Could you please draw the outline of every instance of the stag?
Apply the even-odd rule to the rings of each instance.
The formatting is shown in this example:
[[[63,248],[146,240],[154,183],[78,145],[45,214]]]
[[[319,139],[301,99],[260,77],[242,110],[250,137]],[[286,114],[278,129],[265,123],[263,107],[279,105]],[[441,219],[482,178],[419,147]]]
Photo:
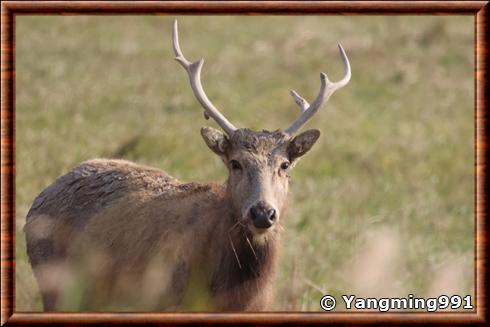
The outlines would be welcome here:
[[[173,25],[173,49],[177,60],[187,73],[193,93],[204,109],[204,117],[213,119],[224,132],[208,127],[201,128],[201,134],[208,147],[219,156],[228,170],[228,177],[224,185],[215,184],[183,183],[161,170],[121,160],[94,159],[80,164],[46,188],[36,198],[26,217],[25,233],[28,255],[41,292],[45,311],[74,310],[176,310],[253,311],[266,310],[271,301],[272,284],[287,198],[290,171],[300,157],[309,151],[321,134],[315,129],[298,132],[317,112],[333,93],[347,84],[351,76],[350,64],[343,48],[339,48],[345,71],[344,77],[339,82],[332,82],[321,72],[319,93],[311,104],[294,91],[290,92],[301,111],[299,116],[286,130],[254,131],[247,128],[237,128],[210,102],[203,89],[200,78],[203,59],[191,63],[184,57],[179,44],[176,20]]]

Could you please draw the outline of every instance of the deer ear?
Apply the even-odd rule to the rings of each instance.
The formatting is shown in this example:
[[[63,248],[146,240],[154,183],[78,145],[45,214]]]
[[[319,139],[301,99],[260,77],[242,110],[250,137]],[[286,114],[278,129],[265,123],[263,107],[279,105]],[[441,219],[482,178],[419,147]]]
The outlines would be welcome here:
[[[288,146],[287,150],[290,160],[293,161],[298,158],[302,156],[310,150],[320,136],[320,131],[316,129],[312,129],[304,132],[298,135],[291,140]]]
[[[227,151],[230,147],[230,143],[227,137],[220,131],[210,127],[201,127],[201,134],[205,142],[210,149],[215,153],[221,156],[226,154]]]

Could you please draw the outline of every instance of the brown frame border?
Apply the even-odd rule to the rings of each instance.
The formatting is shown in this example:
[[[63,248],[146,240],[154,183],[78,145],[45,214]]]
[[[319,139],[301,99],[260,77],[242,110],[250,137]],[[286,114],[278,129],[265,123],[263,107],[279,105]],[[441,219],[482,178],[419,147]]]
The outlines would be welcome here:
[[[488,272],[488,237],[487,206],[485,189],[488,183],[488,89],[489,35],[488,30],[489,8],[488,1],[354,1],[350,2],[334,1],[136,1],[118,2],[114,1],[3,1],[1,7],[1,209],[1,324],[74,324],[91,323],[138,324],[142,323],[159,324],[202,323],[254,323],[258,324],[273,323],[290,324],[347,323],[355,324],[364,323],[460,323],[489,324],[486,291]],[[475,225],[476,311],[469,313],[305,313],[298,312],[264,313],[195,313],[191,314],[163,313],[15,313],[14,285],[15,279],[15,132],[15,100],[14,96],[15,74],[15,15],[38,15],[61,14],[83,15],[160,14],[216,14],[239,15],[247,14],[262,15],[314,15],[337,14],[343,15],[368,14],[388,15],[392,14],[411,15],[429,14],[452,15],[473,15],[475,19],[475,204],[476,221]]]

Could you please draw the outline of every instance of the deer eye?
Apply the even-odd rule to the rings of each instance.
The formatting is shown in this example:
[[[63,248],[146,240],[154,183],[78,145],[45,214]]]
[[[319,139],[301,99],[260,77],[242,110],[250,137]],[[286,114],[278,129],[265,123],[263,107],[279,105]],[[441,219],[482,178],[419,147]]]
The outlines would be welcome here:
[[[290,164],[290,163],[286,161],[287,162],[283,162],[280,167],[282,170],[287,170],[289,168]]]
[[[230,162],[230,166],[232,170],[241,170],[242,168],[240,164],[237,160],[231,160]]]

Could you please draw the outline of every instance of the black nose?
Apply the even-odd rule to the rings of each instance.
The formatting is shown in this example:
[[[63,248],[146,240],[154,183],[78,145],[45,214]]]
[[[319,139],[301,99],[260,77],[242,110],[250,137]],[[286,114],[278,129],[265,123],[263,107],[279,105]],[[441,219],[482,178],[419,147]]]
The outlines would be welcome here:
[[[276,211],[264,202],[259,202],[259,203],[251,207],[250,212],[250,216],[255,227],[264,229],[269,228],[273,225],[276,219]]]

